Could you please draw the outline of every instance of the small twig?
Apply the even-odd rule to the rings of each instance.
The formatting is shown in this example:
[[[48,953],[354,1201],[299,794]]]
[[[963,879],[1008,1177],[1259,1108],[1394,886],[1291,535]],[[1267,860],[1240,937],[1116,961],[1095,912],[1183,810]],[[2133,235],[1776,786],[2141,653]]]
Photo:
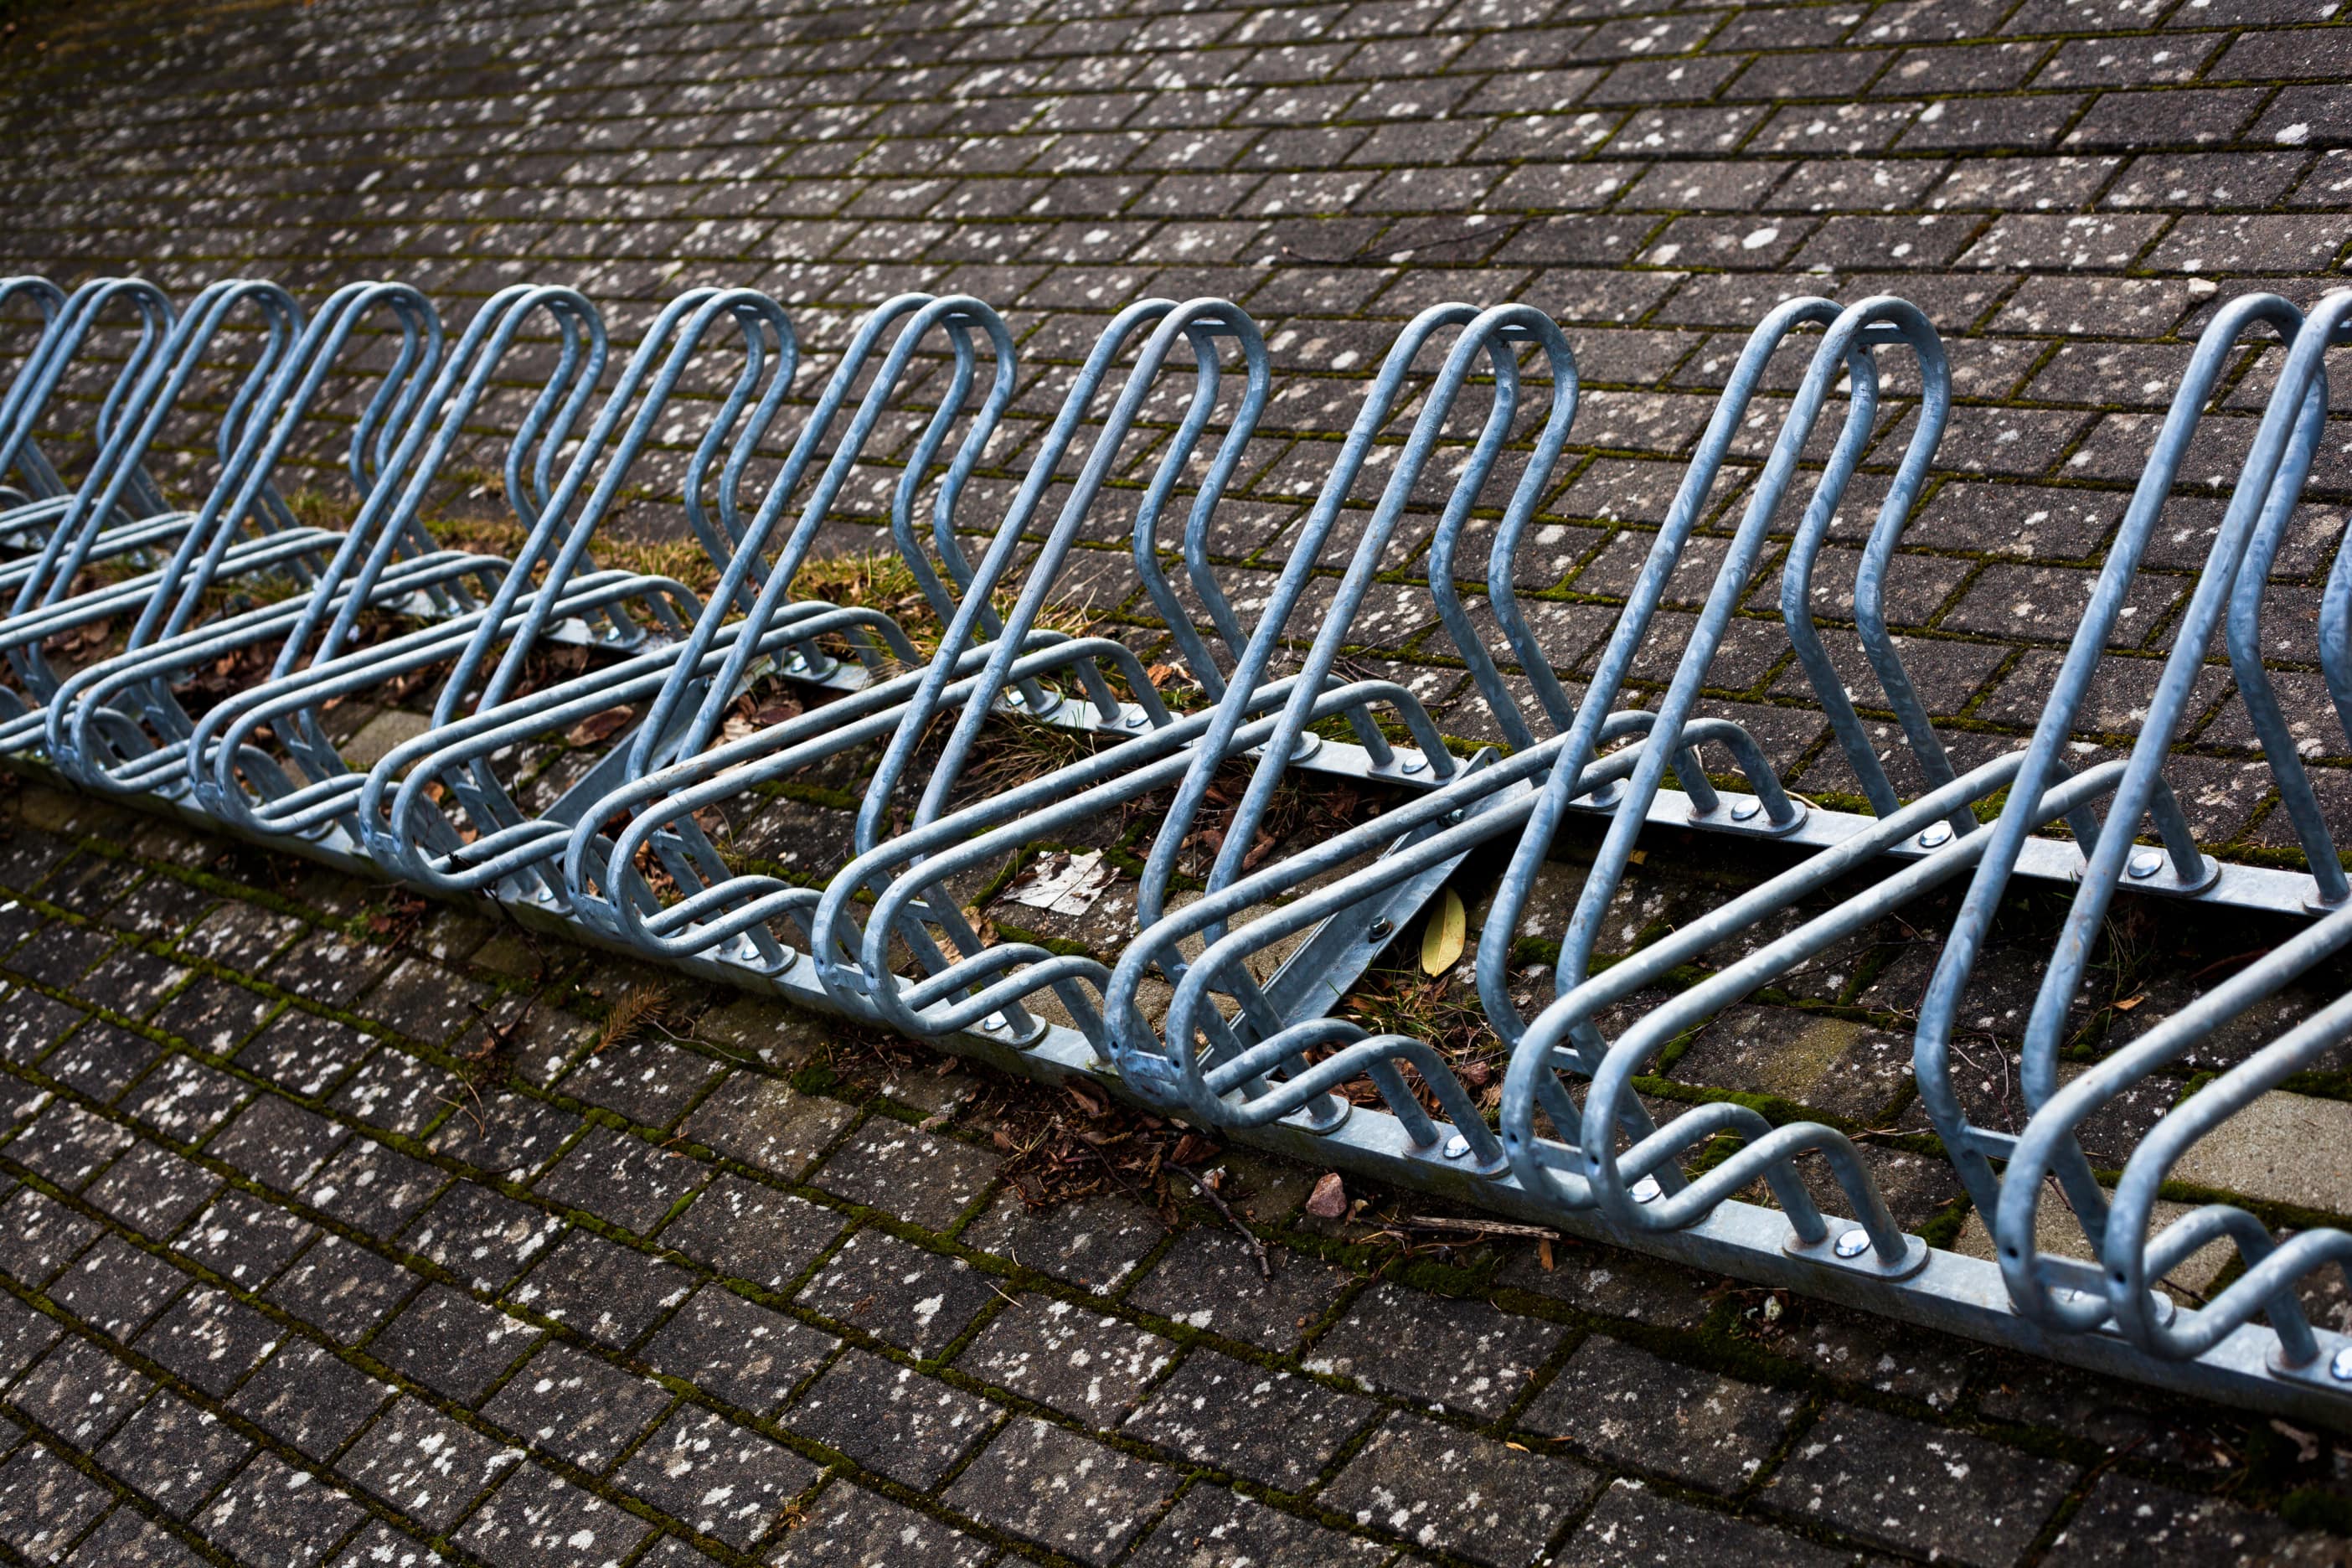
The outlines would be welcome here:
[[[1402,1222],[1412,1227],[1475,1234],[1516,1237],[1551,1241],[1560,1240],[1559,1232],[1549,1228],[1506,1222],[1431,1216],[1409,1216]]]
[[[1263,1280],[1270,1285],[1272,1275],[1269,1258],[1263,1241],[1239,1220],[1212,1185],[1200,1174],[1186,1167],[1171,1163],[1165,1167],[1184,1176],[1252,1248]]]

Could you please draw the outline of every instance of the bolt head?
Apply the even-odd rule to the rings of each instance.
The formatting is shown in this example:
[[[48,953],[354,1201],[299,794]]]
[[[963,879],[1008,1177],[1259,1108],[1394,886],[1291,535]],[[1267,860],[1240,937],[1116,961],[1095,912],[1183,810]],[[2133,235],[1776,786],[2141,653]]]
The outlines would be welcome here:
[[[1950,841],[1953,833],[1948,824],[1936,823],[1918,835],[1916,841],[1923,848],[1934,848]]]
[[[2147,879],[2154,876],[2162,868],[2163,858],[2159,852],[2152,849],[2144,849],[2134,854],[2130,858],[2128,866],[2129,875],[2136,879]]]
[[[1760,801],[1753,799],[1736,800],[1731,805],[1729,814],[1733,820],[1744,822],[1753,819],[1761,810]]]
[[[1374,921],[1367,930],[1367,939],[1370,941],[1381,941],[1390,935],[1394,929],[1391,921],[1384,917]]]
[[[1850,1259],[1860,1257],[1870,1248],[1871,1242],[1865,1231],[1855,1227],[1841,1235],[1834,1241],[1832,1250],[1838,1258]]]
[[[1663,1188],[1654,1177],[1643,1176],[1629,1189],[1630,1194],[1636,1203],[1646,1205],[1655,1200],[1662,1195]]]
[[[1448,1138],[1444,1147],[1444,1157],[1450,1160],[1459,1160],[1468,1153],[1470,1146],[1466,1138],[1459,1133]]]
[[[2331,1379],[2352,1385],[2352,1344],[2338,1349],[2329,1361],[2328,1370]]]

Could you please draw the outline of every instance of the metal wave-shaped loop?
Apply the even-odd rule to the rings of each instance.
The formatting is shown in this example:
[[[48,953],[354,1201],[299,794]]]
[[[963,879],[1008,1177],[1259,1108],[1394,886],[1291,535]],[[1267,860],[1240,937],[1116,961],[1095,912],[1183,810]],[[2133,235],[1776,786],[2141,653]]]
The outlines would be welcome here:
[[[2352,910],[2344,905],[2342,869],[2262,660],[2261,603],[2284,522],[2298,502],[2326,423],[2327,350],[2352,338],[2352,294],[2327,295],[2300,321],[2282,301],[2245,303],[2245,315],[2274,324],[2289,338],[2284,365],[2242,468],[2147,722],[2160,747],[2183,707],[2174,689],[2187,685],[2226,602],[2228,647],[2234,674],[2313,873],[2310,907],[2326,917],[2266,952],[2061,1089],[2054,1081],[2055,1031],[2042,1017],[2052,990],[2045,984],[2028,1026],[2028,1093],[2036,1109],[2012,1151],[1993,1227],[2005,1279],[2021,1312],[2083,1331],[2107,1319],[2148,1353],[2176,1359],[2201,1354],[2258,1313],[2278,1337],[2283,1365],[2306,1368],[2319,1349],[2294,1287],[2302,1276],[2352,1257],[2352,1236],[2322,1227],[2282,1244],[2257,1215],[2230,1205],[2205,1205],[2151,1234],[2157,1193],[2180,1158],[2248,1104],[2347,1038],[2346,1005],[2326,1007],[2192,1095],[2139,1141],[2111,1203],[2084,1204],[2069,1183],[2065,1192],[2105,1268],[2105,1279],[2088,1279],[2081,1264],[2041,1253],[2034,1230],[2046,1177],[2083,1166],[2075,1132],[2084,1120],[2352,942]],[[2179,1263],[2216,1239],[2233,1244],[2247,1272],[2196,1313],[2181,1312],[2156,1286]],[[2155,857],[2113,835],[2091,857],[2060,942],[2096,929],[2086,913]],[[2162,752],[2142,739],[2116,793],[2122,814],[2162,765]],[[2079,972],[2080,962],[2063,946],[2052,967]],[[2340,547],[2330,582],[2343,576],[2347,550]]]
[[[2229,302],[2209,321],[2169,409],[2009,791],[1923,999],[1914,1044],[1914,1073],[1922,1102],[1979,1212],[1993,1217],[2001,1271],[2019,1312],[2048,1326],[2085,1332],[2107,1315],[2103,1295],[2044,1279],[2070,1272],[2014,1228],[2018,1203],[2032,1205],[2040,1194],[1993,1173],[1991,1159],[2013,1156],[2011,1137],[1969,1124],[1951,1079],[1950,1043],[1962,991],[2028,837],[2051,816],[2044,800],[2057,787],[2061,754],[2188,447],[2225,365],[2246,333],[2261,325],[2299,345],[2302,313],[2276,296],[2251,295]],[[2194,891],[2207,885],[2220,869],[2199,850],[2161,774],[2210,639],[2231,598],[2257,518],[2263,513],[2292,431],[2302,419],[2302,385],[2271,405],[2183,616],[2126,766],[2115,781],[2104,823],[2077,822],[2083,863],[2080,884],[2048,963],[2026,1026],[2021,1076],[2029,1110],[2038,1113],[2055,1093],[2064,1018],[2115,892],[2123,885]],[[2092,1247],[2102,1240],[2108,1200],[2079,1146],[2068,1136],[2050,1148],[2047,1166]],[[2142,821],[2153,820],[2163,848],[2141,849],[2134,840]]]

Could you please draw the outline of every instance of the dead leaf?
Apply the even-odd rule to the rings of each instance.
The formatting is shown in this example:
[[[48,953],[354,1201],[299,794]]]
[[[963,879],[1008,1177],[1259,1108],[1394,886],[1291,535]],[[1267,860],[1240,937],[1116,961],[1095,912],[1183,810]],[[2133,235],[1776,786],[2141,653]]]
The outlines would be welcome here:
[[[1551,1239],[1544,1238],[1538,1242],[1538,1261],[1542,1269],[1547,1272],[1554,1270],[1555,1267]]]
[[[1334,1220],[1341,1218],[1347,1212],[1348,1201],[1340,1175],[1335,1172],[1325,1173],[1318,1182],[1305,1205],[1306,1213],[1318,1219]]]
[[[1421,953],[1421,965],[1425,975],[1441,975],[1460,960],[1465,948],[1466,933],[1466,910],[1457,891],[1449,885],[1441,889],[1439,900],[1425,923]]]
[[[2115,1002],[2114,1005],[2115,1010],[2121,1012],[2128,1012],[2136,1008],[2145,1001],[2145,993]]]
[[[1105,865],[1102,851],[1092,850],[1065,858],[1058,854],[1045,857],[1027,866],[1004,893],[1010,901],[1055,913],[1085,915],[1117,879],[1117,868]]]
[[[627,709],[612,709],[591,716],[573,726],[566,734],[568,743],[579,746],[595,745],[610,738],[630,724],[631,715]]]

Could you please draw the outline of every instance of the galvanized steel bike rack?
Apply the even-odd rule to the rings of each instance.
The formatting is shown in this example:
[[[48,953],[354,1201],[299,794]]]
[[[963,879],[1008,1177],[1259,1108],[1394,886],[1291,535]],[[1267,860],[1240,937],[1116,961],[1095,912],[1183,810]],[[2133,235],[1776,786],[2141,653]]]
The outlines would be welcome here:
[[[2084,1119],[2352,941],[2352,891],[2262,659],[2261,595],[2325,426],[2326,349],[2352,336],[2352,294],[2302,314],[2266,295],[2231,302],[2207,327],[2029,747],[1960,773],[1927,715],[1885,621],[1884,584],[1944,432],[1951,385],[1933,327],[1901,300],[1785,301],[1750,336],[1582,692],[1563,683],[1513,586],[1513,562],[1573,429],[1578,389],[1571,342],[1531,308],[1437,306],[1398,334],[1260,606],[1220,573],[1210,531],[1273,382],[1255,323],[1229,302],[1143,300],[1097,341],[1001,519],[959,517],[1018,381],[1013,337],[982,301],[908,294],[861,323],[755,506],[746,497],[758,449],[789,401],[799,351],[782,308],[751,290],[694,289],[663,310],[606,391],[604,323],[575,292],[517,286],[484,303],[452,346],[423,297],[394,284],[352,285],[310,321],[267,284],[216,284],[179,315],[144,284],[10,281],[44,321],[0,404],[0,464],[26,500],[0,516],[16,610],[0,625],[21,705],[0,742],[88,785],[441,894],[488,895],[530,923],[923,1036],[1040,1078],[1083,1076],[1234,1137],[1594,1237],[2095,1367],[2337,1426],[2352,1426],[2352,1342],[2309,1321],[2294,1288],[2324,1266],[2352,1267],[2352,1235],[2321,1226],[2283,1237],[2241,1205],[2206,1204],[2156,1228],[2158,1193],[2186,1152],[2352,1034],[2352,1000],[2326,1007],[2200,1089],[2141,1140],[2110,1194],[2074,1138]],[[1656,1122],[1633,1089],[1660,1049],[1809,957],[1964,875],[1970,885],[1920,1017],[1914,1068],[1923,1103],[1999,1253],[1988,1262],[1903,1234],[1850,1137],[1714,1100]],[[2063,753],[2135,569],[2224,362],[2259,327],[2290,350],[2131,757],[2069,771]],[[2125,889],[2316,919],[2295,937],[2062,1086],[2063,1020],[2114,893]],[[1477,1002],[1510,1060],[1492,1121],[1432,1040],[1369,1031],[1339,1011],[1387,944],[1479,850],[1507,859],[1475,952]],[[2218,864],[2199,849],[2162,771],[2216,626],[2310,871]],[[1841,813],[1790,795],[1758,737],[1702,710],[1708,676],[1774,531],[1787,530],[1780,623],[1869,811]],[[1972,1125],[1950,1079],[1953,1016],[2001,893],[2020,876],[2073,888],[2073,907],[2026,1029],[2022,1131]],[[959,897],[989,866],[1065,841],[1099,814],[1164,797],[1114,954],[984,937]],[[1342,676],[1351,635],[1448,443],[1460,457],[1426,548],[1430,603],[1502,745],[1454,749],[1406,685]],[[737,350],[686,468],[685,516],[719,577],[708,598],[667,577],[594,568],[588,552],[696,358]],[[1856,565],[1854,632],[1918,794],[1906,802],[1830,658],[1811,610],[1830,525],[1878,428],[1885,357],[1915,366],[1918,413]],[[855,749],[879,749],[848,863],[822,886],[734,868],[696,818]],[[942,631],[929,656],[882,612],[793,597],[793,584],[887,418],[916,432],[889,487],[890,535]],[[1613,965],[1594,965],[1600,925],[1653,825],[1783,845],[1790,868]],[[511,348],[537,330],[556,346],[505,457],[506,491],[524,536],[513,560],[436,548],[419,517]],[[1626,703],[1634,668],[1664,637],[1660,611],[1777,351],[1810,360],[1666,684],[1647,710]],[[340,533],[294,527],[270,481],[363,321],[388,319],[400,338],[349,442],[358,514]],[[141,464],[231,313],[250,305],[268,327],[218,433],[220,475],[200,510],[169,513]],[[1044,624],[1099,531],[1127,504],[1128,557],[1202,706],[1173,712],[1129,645]],[[89,471],[67,488],[33,435],[95,321],[129,306],[142,330],[103,401]],[[327,739],[326,706],[420,674],[438,680],[429,730],[359,774]],[[630,721],[550,807],[525,810],[501,767],[533,739],[622,707]],[[1390,786],[1388,809],[1324,837],[1261,842],[1276,790],[1303,773]],[[1093,754],[993,791],[973,771],[992,724],[1054,724],[1096,737]],[[2317,657],[2352,744],[2352,548],[2326,587]],[[176,694],[196,669],[253,647],[274,651],[267,679],[197,715]],[[1568,908],[1538,908],[1539,873],[1576,819],[1600,819],[1600,847]],[[774,679],[832,687],[835,700],[742,734],[725,721],[745,690]],[[56,631],[136,614],[126,650],[61,677],[41,657]],[[2235,1247],[2243,1273],[2200,1307],[2158,1289],[2184,1258],[2218,1240]],[[1733,960],[1604,1037],[1601,1021],[1677,967],[1738,941]],[[1552,998],[1530,1016],[1513,994],[1514,942],[1558,936]],[[1484,600],[1502,643],[1493,650],[1456,583],[1465,536],[1492,522]],[[294,580],[293,598],[206,611],[208,589],[271,572]],[[1382,442],[1395,459],[1343,560],[1332,541]],[[583,673],[529,687],[533,651],[562,641],[600,654]],[[2082,1234],[2078,1258],[2044,1248],[2050,1181]],[[1201,876],[1184,870],[1213,797],[1229,806]],[[1800,461],[1843,385],[1843,412],[1817,473]],[[145,574],[74,593],[88,562],[118,557]],[[1742,787],[1709,779],[1712,747]]]

